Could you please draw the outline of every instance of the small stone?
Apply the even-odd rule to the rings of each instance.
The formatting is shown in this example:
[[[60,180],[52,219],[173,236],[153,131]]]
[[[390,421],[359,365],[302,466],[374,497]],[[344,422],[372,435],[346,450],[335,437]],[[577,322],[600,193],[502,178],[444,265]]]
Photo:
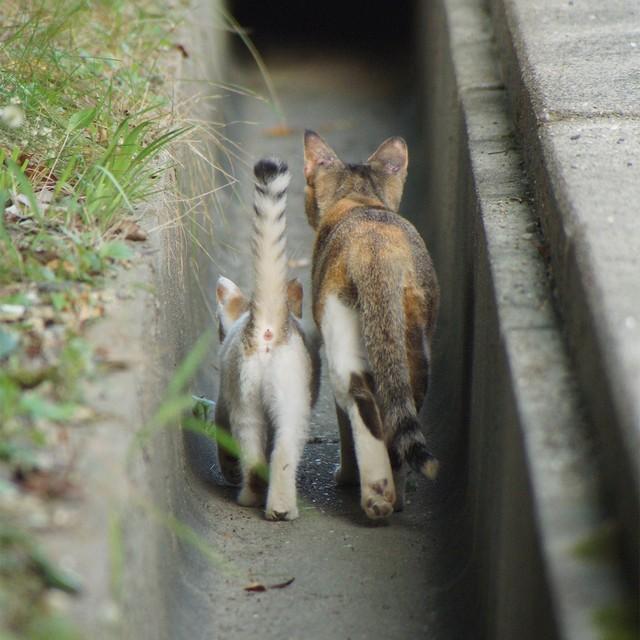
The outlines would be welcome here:
[[[25,119],[25,115],[23,110],[18,106],[19,100],[18,103],[11,104],[0,109],[0,122],[9,129],[16,129],[23,126]]]
[[[6,304],[2,304],[0,307],[0,321],[8,322],[17,321],[21,319],[25,316],[26,312],[26,308],[24,305]]]
[[[67,527],[73,524],[77,519],[78,514],[74,510],[64,507],[58,507],[53,513],[52,517],[52,521],[54,526],[62,528]]]
[[[46,605],[51,612],[58,613],[65,613],[69,611],[72,603],[72,596],[60,590],[50,590],[46,592],[45,599]]]
[[[99,614],[101,621],[109,625],[114,625],[120,622],[121,618],[121,614],[120,607],[113,600],[109,600],[104,604],[100,607]]]
[[[578,140],[581,136],[581,134],[575,134],[569,137],[571,138],[569,139],[574,140]]]

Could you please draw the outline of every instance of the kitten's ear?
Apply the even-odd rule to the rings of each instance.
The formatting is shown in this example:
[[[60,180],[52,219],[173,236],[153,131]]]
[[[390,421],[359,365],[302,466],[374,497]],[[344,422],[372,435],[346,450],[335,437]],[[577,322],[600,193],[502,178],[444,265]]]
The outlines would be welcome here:
[[[378,148],[369,158],[367,162],[382,169],[386,174],[393,175],[398,174],[400,175],[406,173],[408,165],[408,149],[406,143],[402,137],[391,137],[384,141]]]
[[[301,282],[296,278],[288,280],[287,287],[287,296],[290,310],[297,318],[302,318],[303,288]]]
[[[216,300],[219,306],[223,306],[227,304],[230,299],[239,295],[244,297],[244,295],[238,286],[232,281],[224,276],[220,276],[217,281],[216,286]]]
[[[249,307],[249,301],[237,285],[227,278],[219,276],[216,286],[216,299],[218,307],[217,312],[219,323],[219,331],[221,342],[230,328],[235,322]]]
[[[311,181],[315,173],[318,169],[342,164],[338,157],[335,153],[318,134],[310,130],[306,130],[304,136],[304,175],[307,182]]]

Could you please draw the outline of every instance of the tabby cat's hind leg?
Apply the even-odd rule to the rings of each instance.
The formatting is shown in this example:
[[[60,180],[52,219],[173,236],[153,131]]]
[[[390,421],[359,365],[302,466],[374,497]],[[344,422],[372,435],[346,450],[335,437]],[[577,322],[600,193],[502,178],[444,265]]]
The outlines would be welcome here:
[[[350,422],[356,456],[361,490],[361,506],[369,518],[376,519],[390,516],[395,502],[395,491],[389,456],[384,439],[383,426],[369,373],[366,371],[367,355],[361,336],[359,318],[356,310],[346,305],[335,296],[329,296],[326,302],[321,327],[328,362],[329,374],[337,404],[348,417]]]
[[[336,483],[340,486],[357,485],[359,476],[352,430],[348,415],[335,403],[340,436],[340,464],[335,473],[335,477]]]

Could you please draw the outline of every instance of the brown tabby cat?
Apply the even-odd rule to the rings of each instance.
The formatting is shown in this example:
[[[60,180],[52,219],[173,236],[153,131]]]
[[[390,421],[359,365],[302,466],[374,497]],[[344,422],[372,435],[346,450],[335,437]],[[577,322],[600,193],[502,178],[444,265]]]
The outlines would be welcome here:
[[[388,138],[364,164],[345,164],[315,132],[307,131],[304,138],[305,209],[309,222],[316,232],[312,271],[314,317],[324,341],[341,434],[341,463],[335,475],[338,484],[360,482],[362,507],[369,518],[383,518],[404,506],[405,464],[432,479],[437,474],[438,462],[428,450],[417,416],[427,390],[431,342],[437,319],[439,289],[433,265],[422,238],[411,224],[397,213],[407,173],[408,155],[406,143],[400,137]]]

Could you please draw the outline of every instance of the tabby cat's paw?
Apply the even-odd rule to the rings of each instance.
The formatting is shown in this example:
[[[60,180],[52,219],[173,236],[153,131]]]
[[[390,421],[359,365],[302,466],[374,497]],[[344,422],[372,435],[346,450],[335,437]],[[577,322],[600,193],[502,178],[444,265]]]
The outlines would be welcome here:
[[[361,505],[367,516],[372,519],[379,519],[388,517],[393,513],[396,496],[393,481],[386,478],[384,478],[378,481],[365,484],[362,489]]]

